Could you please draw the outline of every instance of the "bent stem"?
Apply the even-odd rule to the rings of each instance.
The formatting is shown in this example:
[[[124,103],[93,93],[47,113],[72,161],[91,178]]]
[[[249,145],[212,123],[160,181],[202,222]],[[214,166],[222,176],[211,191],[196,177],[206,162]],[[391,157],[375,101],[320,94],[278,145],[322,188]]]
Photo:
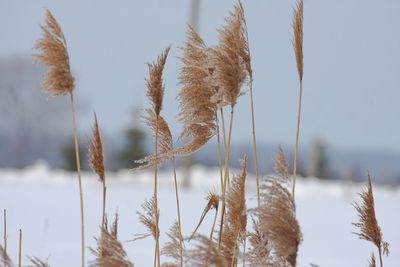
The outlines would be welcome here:
[[[381,247],[379,247],[378,250],[379,253],[380,267],[383,267],[382,254]]]
[[[221,192],[222,194],[223,188],[223,181],[222,164],[221,148],[220,135],[220,131],[218,119],[218,115],[216,115],[217,127],[217,138],[218,154],[218,158],[219,168],[220,178]]]
[[[298,151],[299,137],[300,127],[301,117],[302,97],[302,80],[300,80],[300,89],[298,101],[298,110],[297,123],[296,136],[296,140],[294,156],[293,178],[292,185],[292,195],[293,201],[295,198],[295,190],[297,171]]]
[[[234,109],[234,105],[231,105],[230,122],[228,137],[227,149],[225,151],[225,172],[223,189],[222,196],[222,208],[221,219],[219,236],[218,243],[219,247],[220,247],[222,236],[223,227],[225,211],[226,202],[225,197],[226,199],[226,191],[227,183],[229,172],[229,160],[230,152],[231,140],[233,124]]]
[[[178,220],[178,224],[180,236],[179,235],[180,247],[180,261],[181,267],[183,266],[183,245],[181,223],[180,207],[179,200],[179,196],[177,179],[176,170],[176,164],[175,157],[173,154],[172,159],[173,164],[174,180],[175,189],[176,199],[177,210]]]
[[[218,206],[216,209],[214,218],[212,228],[211,227],[210,240],[212,241],[214,230],[215,226],[218,213]]]
[[[156,120],[155,135],[155,145],[154,172],[154,190],[155,210],[156,230],[155,232],[156,236],[155,235],[156,239],[155,253],[157,260],[157,266],[161,267],[160,262],[160,258],[159,237],[159,224],[158,203],[158,194],[157,187],[158,176],[157,178],[158,172],[158,122],[159,118],[157,116]],[[156,266],[156,261],[154,261],[154,266]]]
[[[224,153],[226,153],[227,149],[227,144],[226,135],[225,124],[224,113],[223,108],[220,108],[221,117],[222,125],[223,138],[224,148]],[[229,172],[228,174],[228,187],[229,185]],[[225,160],[225,166],[227,163],[225,158]]]
[[[80,158],[79,151],[78,136],[76,122],[76,115],[74,97],[72,92],[70,93],[71,105],[72,113],[73,125],[74,139],[75,147],[75,151],[77,170],[79,186],[80,202],[81,227],[81,243],[82,267],[86,266],[85,265],[85,248],[84,227],[84,210],[83,193],[82,184],[81,173]]]

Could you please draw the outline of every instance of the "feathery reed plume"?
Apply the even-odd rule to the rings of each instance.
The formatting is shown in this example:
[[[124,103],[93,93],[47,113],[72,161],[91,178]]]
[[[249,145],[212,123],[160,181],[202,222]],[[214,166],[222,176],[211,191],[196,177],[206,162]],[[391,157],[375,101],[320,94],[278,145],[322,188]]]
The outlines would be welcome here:
[[[79,146],[76,122],[76,117],[74,95],[73,93],[75,88],[74,78],[71,72],[69,57],[66,40],[59,24],[48,9],[46,12],[46,22],[41,26],[43,33],[42,38],[38,40],[35,46],[38,53],[33,56],[38,63],[49,68],[44,77],[43,89],[53,96],[70,94],[70,98],[72,115],[72,120],[74,136],[75,151],[78,179],[79,184],[80,202],[81,224],[81,263],[82,267],[85,267],[85,251],[84,228],[84,214],[83,193],[81,177],[81,173],[79,153]]]
[[[208,200],[207,204],[203,211],[198,224],[197,225],[195,229],[191,235],[188,240],[190,241],[195,235],[197,231],[204,219],[206,215],[210,210],[215,209],[215,215],[213,224],[210,235],[210,240],[212,240],[215,224],[218,212],[219,202],[219,196],[216,194],[212,192],[209,192],[206,199]]]
[[[31,260],[31,265],[28,267],[50,267],[50,266],[47,261],[48,260],[44,261],[36,257],[32,257],[34,258],[29,258],[30,262]]]
[[[19,229],[19,242],[18,257],[18,267],[21,267],[22,265],[22,229]]]
[[[281,146],[280,145],[278,155],[274,160],[274,170],[282,179],[283,177],[285,181],[288,181],[289,179],[290,174],[289,165],[287,161],[283,150]]]
[[[296,211],[295,204],[290,192],[287,189],[284,182],[279,182],[275,179],[267,178],[267,183],[265,187],[265,191],[262,195],[265,201],[260,207],[258,215],[262,223],[260,228],[262,232],[266,234],[266,238],[273,248],[273,252],[275,256],[275,260],[289,264],[289,266],[296,266],[298,247],[302,240],[302,236],[299,224],[296,218]]]
[[[1,262],[5,267],[13,267],[15,266],[4,247],[0,245]]]
[[[387,255],[389,254],[389,244],[383,240],[382,230],[377,221],[375,211],[375,207],[371,179],[370,175],[368,173],[368,184],[367,189],[362,191],[359,195],[361,196],[362,201],[361,205],[356,202],[352,203],[358,213],[359,221],[352,224],[359,229],[359,232],[355,233],[359,238],[371,242],[375,245],[378,250],[379,254],[380,266],[383,266],[382,258],[382,254]]]
[[[3,232],[4,248],[4,252],[2,254],[3,261],[4,265],[4,267],[7,267],[7,234],[7,211],[5,208],[3,212],[4,225]]]
[[[275,169],[280,177],[274,178],[268,177],[262,187],[262,200],[261,205],[252,211],[256,219],[255,230],[255,236],[259,238],[260,242],[252,243],[258,239],[251,240],[253,247],[250,253],[253,257],[253,260],[270,263],[274,266],[296,266],[298,247],[302,240],[302,236],[299,224],[296,218],[296,209],[294,200],[290,192],[287,188],[288,184],[287,174],[289,174],[288,165],[281,149],[279,154],[275,161]]]
[[[228,176],[229,174],[229,164],[230,146],[233,126],[234,108],[238,98],[241,94],[241,88],[248,78],[248,73],[247,69],[249,61],[245,62],[248,58],[243,56],[248,54],[248,45],[243,34],[244,32],[243,10],[240,5],[236,5],[234,9],[226,19],[226,25],[219,30],[219,45],[210,51],[212,62],[215,67],[213,74],[214,87],[218,88],[217,92],[213,95],[213,100],[221,107],[231,105],[229,130],[228,135],[227,146],[225,152],[225,166],[224,183],[222,195],[222,212],[219,237],[219,243],[220,245],[225,211],[225,196]]]
[[[247,257],[249,259],[251,266],[270,266],[273,261],[271,258],[271,248],[265,233],[261,231],[261,225],[259,220],[252,218],[254,232],[249,232],[249,239],[251,247]]]
[[[105,227],[101,227],[102,232],[100,236],[97,240],[97,249],[90,249],[92,254],[97,258],[90,263],[90,267],[133,267],[133,265],[127,258],[127,254],[124,249],[121,243],[118,239],[118,213],[116,213],[114,222],[110,230],[108,230],[107,223],[107,218],[105,222]]]
[[[187,32],[187,41],[182,49],[183,55],[181,59],[183,66],[180,71],[179,82],[183,87],[179,93],[178,98],[180,109],[177,120],[183,124],[183,130],[179,138],[188,138],[191,140],[181,148],[176,149],[176,154],[181,154],[188,155],[195,152],[208,142],[216,133],[217,127],[216,117],[217,105],[211,99],[215,92],[215,87],[212,86],[210,77],[213,69],[209,62],[209,51],[201,37],[197,34],[193,28],[189,26]]]
[[[136,240],[145,238],[149,236],[153,236],[154,239],[156,239],[156,235],[158,224],[156,221],[157,219],[155,215],[156,213],[156,205],[154,196],[149,200],[145,200],[145,201],[141,206],[143,211],[141,212],[137,212],[140,221],[147,229],[147,233],[141,234],[137,234],[133,241]]]
[[[104,160],[103,145],[101,135],[99,128],[96,114],[94,114],[94,125],[92,129],[92,136],[89,142],[89,164],[91,168],[99,177],[99,178],[102,183],[103,190],[102,209],[102,227],[105,227],[104,223],[105,223],[106,198],[106,190],[107,192],[105,173]]]
[[[374,254],[372,252],[371,256],[371,260],[369,262],[369,266],[372,267],[376,267],[376,262]]]
[[[205,236],[201,235],[197,235],[193,238],[196,241],[193,249],[188,251],[187,256],[188,254],[187,260],[188,258],[187,266],[200,267],[206,267],[210,266],[221,267],[227,267],[229,266],[222,254],[222,253],[216,244],[211,240]]]
[[[299,137],[301,116],[302,98],[302,92],[303,70],[303,0],[298,0],[296,8],[294,11],[293,26],[294,35],[293,44],[295,54],[296,58],[297,67],[299,78],[299,89],[298,108],[297,121],[296,136],[296,140],[294,156],[293,171],[292,194],[293,200],[295,197],[295,189],[297,170],[298,151]]]
[[[167,237],[168,235],[170,241],[167,242],[164,246],[161,252],[162,254],[174,259],[175,263],[169,263],[170,266],[183,266],[182,257],[181,239],[182,241],[183,239],[180,229],[178,221],[175,221],[175,222],[167,234]]]
[[[160,127],[159,123],[160,119],[160,114],[162,107],[163,98],[164,94],[164,85],[162,76],[164,68],[170,48],[168,46],[163,52],[157,59],[155,62],[148,64],[149,70],[149,78],[146,79],[147,91],[147,95],[150,101],[151,107],[148,111],[149,116],[147,120],[152,128],[154,127],[155,144],[154,149],[154,196],[154,208],[155,216],[154,220],[156,224],[155,231],[155,259],[154,266],[161,266],[160,259],[160,254],[159,231],[158,224],[159,218],[158,201],[158,167],[159,145],[159,141]],[[155,121],[155,126],[154,126],[153,121]]]
[[[229,191],[227,195],[226,203],[227,207],[227,212],[224,229],[225,229],[222,235],[221,248],[226,261],[232,266],[236,266],[238,250],[238,242],[243,242],[246,238],[246,230],[247,220],[245,196],[245,183],[247,172],[247,157],[246,155],[242,161],[242,170],[241,174],[234,177]]]

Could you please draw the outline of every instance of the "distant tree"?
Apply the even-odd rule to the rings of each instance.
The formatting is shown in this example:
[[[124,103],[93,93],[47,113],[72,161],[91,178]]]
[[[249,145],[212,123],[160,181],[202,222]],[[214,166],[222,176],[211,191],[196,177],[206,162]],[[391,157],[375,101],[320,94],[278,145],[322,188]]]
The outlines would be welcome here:
[[[0,58],[0,139],[1,146],[0,155],[0,165],[10,167],[22,167],[33,163],[40,158],[50,161],[60,161],[58,153],[61,142],[70,132],[70,126],[69,103],[64,99],[59,98],[52,101],[48,101],[41,91],[43,68],[33,64],[30,56],[9,56],[11,57]]]
[[[121,168],[133,168],[139,166],[135,161],[142,158],[146,156],[145,142],[146,140],[144,131],[139,128],[135,126],[126,130],[125,137],[125,143],[123,148],[119,155],[119,160],[120,164],[119,164]]]
[[[62,146],[60,152],[63,162],[63,167],[65,170],[72,171],[76,171],[76,160],[75,147],[72,136],[70,136],[70,137],[66,143]],[[82,170],[86,170],[88,169],[87,160],[87,147],[80,143],[79,146],[80,146],[79,153],[81,168]]]
[[[330,175],[328,167],[328,159],[326,153],[326,148],[325,144],[322,140],[318,139],[315,139],[312,143],[311,145],[309,162],[308,171],[308,175],[311,176],[317,177],[322,179],[326,179],[330,177]]]

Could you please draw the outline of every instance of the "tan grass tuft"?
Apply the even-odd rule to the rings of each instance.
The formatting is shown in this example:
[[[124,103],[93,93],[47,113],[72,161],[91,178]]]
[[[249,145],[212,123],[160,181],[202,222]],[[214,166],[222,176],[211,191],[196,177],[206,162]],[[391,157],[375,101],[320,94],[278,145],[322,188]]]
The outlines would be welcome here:
[[[219,267],[229,267],[229,266],[222,254],[222,253],[218,247],[213,241],[206,237],[202,235],[197,235],[194,237],[195,243],[194,248],[188,251],[188,255],[187,260],[188,258],[187,266],[200,267],[206,267],[210,266]]]
[[[283,149],[281,148],[283,147],[279,147],[279,153],[277,157],[275,158],[274,163],[274,169],[275,171],[278,175],[286,180],[289,180],[290,173],[288,160],[287,162]]]
[[[247,40],[244,34],[245,32],[245,25],[243,9],[242,5],[240,4],[235,6],[234,10],[230,12],[229,16],[226,19],[226,25],[222,28],[218,30],[219,34],[219,45],[211,50],[211,56],[213,64],[215,67],[213,74],[215,85],[218,89],[217,93],[214,95],[213,100],[221,106],[229,105],[233,106],[237,103],[237,99],[241,94],[241,87],[246,81],[251,70],[250,58]]]
[[[1,255],[0,262],[6,267],[11,267],[15,266],[11,259],[4,248],[0,244],[0,257]]]
[[[210,82],[213,66],[210,65],[208,49],[199,35],[189,26],[187,32],[187,41],[182,49],[183,55],[181,59],[183,66],[180,71],[179,82],[183,87],[179,93],[178,98],[180,109],[177,120],[183,124],[183,130],[179,138],[188,138],[191,140],[182,147],[177,149],[175,153],[182,154],[190,154],[195,152],[208,142],[216,133],[217,127],[216,117],[217,105],[210,100],[215,93],[215,89]]]
[[[39,63],[50,68],[45,75],[43,84],[44,90],[54,96],[63,95],[70,93],[74,90],[74,78],[71,73],[66,40],[59,24],[48,9],[46,12],[46,19],[45,24],[41,26],[43,33],[42,38],[36,43],[35,47],[38,52],[39,53],[34,55],[34,59]]]
[[[165,244],[161,252],[162,254],[174,259],[175,263],[169,263],[170,266],[180,266],[181,254],[181,242],[183,239],[182,235],[180,234],[180,230],[178,221],[175,221],[175,222],[167,234],[168,238],[169,236],[169,241]]]
[[[91,262],[90,265],[92,267],[133,267],[133,265],[127,258],[127,254],[124,249],[121,243],[118,239],[118,214],[116,214],[114,222],[110,230],[108,230],[106,222],[106,227],[102,227],[102,232],[99,239],[97,239],[97,249],[91,249],[92,253],[97,258]]]
[[[295,53],[298,72],[299,78],[301,82],[303,78],[303,0],[299,0],[296,7],[294,11],[293,20],[293,30],[294,32],[293,45]]]
[[[359,221],[352,224],[359,229],[359,232],[355,233],[360,238],[371,242],[377,247],[379,254],[380,260],[380,264],[382,267],[382,254],[387,255],[389,254],[388,243],[384,241],[381,229],[376,219],[374,199],[372,187],[371,178],[368,173],[368,184],[367,189],[362,191],[359,195],[361,196],[362,201],[361,205],[356,202],[352,203],[358,213]]]
[[[262,232],[261,227],[260,221],[253,218],[253,228],[254,232],[249,232],[249,240],[251,248],[247,256],[250,262],[251,266],[270,266],[273,261],[271,257],[271,250],[270,245],[268,241],[266,233]]]
[[[142,239],[148,237],[148,236],[152,236],[156,239],[157,224],[156,220],[156,205],[154,195],[150,200],[146,200],[141,206],[143,211],[141,212],[137,212],[140,221],[147,229],[147,233],[142,234],[138,234],[134,240]],[[160,211],[157,211],[158,215]]]
[[[238,252],[239,252],[238,242],[243,242],[246,238],[247,213],[246,209],[245,192],[245,182],[247,174],[247,157],[246,155],[242,161],[242,171],[240,175],[233,177],[231,187],[227,194],[227,201],[226,199],[227,211],[224,228],[224,232],[222,234],[221,247],[226,261],[232,266],[236,266]]]
[[[48,260],[44,261],[36,257],[32,257],[34,258],[30,258],[31,265],[28,266],[31,267],[50,267],[50,266],[47,261]]]

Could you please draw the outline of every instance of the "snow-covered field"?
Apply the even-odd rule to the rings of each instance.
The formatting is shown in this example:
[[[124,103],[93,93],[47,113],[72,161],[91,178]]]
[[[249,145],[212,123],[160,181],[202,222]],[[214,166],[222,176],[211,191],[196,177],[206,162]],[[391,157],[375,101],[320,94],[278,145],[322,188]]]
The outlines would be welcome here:
[[[53,266],[62,267],[80,266],[80,233],[79,200],[77,179],[74,174],[51,170],[44,164],[37,164],[21,171],[9,170],[0,170],[0,209],[7,209],[8,217],[8,250],[14,261],[17,257],[18,239],[18,229],[23,228],[23,254],[26,261],[28,256],[37,256],[44,259],[49,257],[49,263]],[[366,241],[359,240],[352,232],[356,229],[350,224],[357,219],[355,210],[351,205],[363,185],[359,184],[347,184],[336,182],[322,182],[312,178],[298,181],[297,188],[297,213],[303,233],[303,241],[300,246],[298,266],[308,266],[313,263],[323,267],[354,266],[367,266],[367,261],[374,247]],[[139,222],[136,213],[145,198],[150,198],[152,193],[152,174],[144,172],[134,173],[121,172],[108,175],[108,212],[111,216],[117,209],[120,217],[120,240],[126,241],[132,239],[134,235],[146,231]],[[390,243],[390,252],[389,257],[384,258],[385,266],[400,267],[400,188],[379,187],[374,187],[377,216],[383,231],[384,239]],[[204,197],[210,188],[218,188],[219,179],[217,171],[195,166],[192,170],[192,189],[181,191],[182,226],[185,235],[189,235],[195,226],[205,204]],[[101,185],[92,174],[86,173],[83,178],[86,219],[86,241],[88,247],[95,247],[95,241],[93,237],[98,236],[101,217]],[[168,171],[161,171],[160,176],[159,202],[161,211],[160,226],[162,233],[168,230],[176,216],[174,192],[172,185],[172,173]],[[130,259],[138,266],[151,266],[153,258],[153,240],[149,239],[123,243]],[[255,188],[253,177],[249,177],[247,184],[248,208],[255,205]],[[199,230],[208,233],[211,223],[211,215]],[[167,241],[164,233],[161,237],[161,242]],[[87,249],[88,260],[93,258]],[[178,170],[178,178],[182,176]]]

